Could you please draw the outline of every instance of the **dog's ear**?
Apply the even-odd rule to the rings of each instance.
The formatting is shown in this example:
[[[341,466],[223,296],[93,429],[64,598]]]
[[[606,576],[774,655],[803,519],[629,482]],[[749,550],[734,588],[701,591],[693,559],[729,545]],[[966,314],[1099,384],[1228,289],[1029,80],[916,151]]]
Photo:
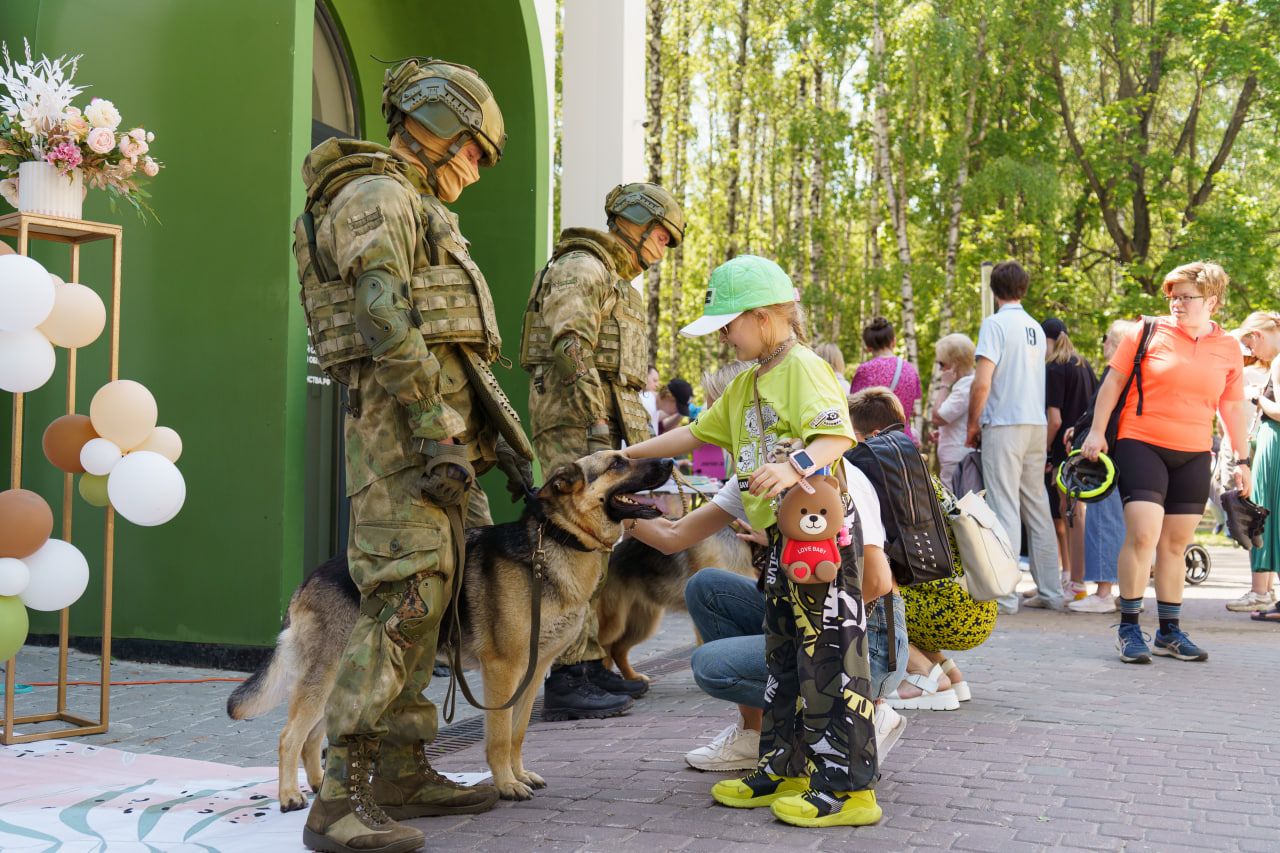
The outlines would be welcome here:
[[[551,490],[560,494],[567,494],[579,491],[584,487],[585,483],[584,475],[577,464],[569,464],[556,469],[540,489],[540,493],[544,490]]]

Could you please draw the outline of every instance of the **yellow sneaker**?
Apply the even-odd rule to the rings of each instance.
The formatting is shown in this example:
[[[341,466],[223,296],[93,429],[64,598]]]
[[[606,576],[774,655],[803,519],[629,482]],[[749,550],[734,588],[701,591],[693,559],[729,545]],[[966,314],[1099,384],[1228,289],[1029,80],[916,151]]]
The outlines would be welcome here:
[[[771,809],[776,818],[786,823],[803,827],[862,826],[876,824],[883,815],[873,790],[831,794],[809,790],[802,794],[777,798],[772,804]]]
[[[790,795],[803,793],[808,787],[808,779],[801,777],[782,777],[773,775],[761,770],[757,770],[751,774],[741,779],[723,780],[713,785],[712,796],[720,804],[735,808],[755,808],[769,805],[780,798]]]

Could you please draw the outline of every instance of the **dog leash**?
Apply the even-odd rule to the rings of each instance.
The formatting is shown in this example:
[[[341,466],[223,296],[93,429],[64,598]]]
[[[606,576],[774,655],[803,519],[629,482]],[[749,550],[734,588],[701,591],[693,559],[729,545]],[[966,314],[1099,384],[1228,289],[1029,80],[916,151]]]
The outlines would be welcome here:
[[[456,709],[456,696],[459,686],[467,702],[476,708],[487,711],[504,710],[512,708],[532,682],[537,670],[540,629],[540,616],[542,591],[547,565],[543,539],[547,522],[544,518],[538,525],[536,546],[532,557],[531,600],[531,628],[529,642],[529,658],[525,674],[510,698],[504,704],[491,707],[483,704],[475,698],[463,673],[460,603],[462,566],[458,567],[454,574],[451,602],[452,615],[450,627],[450,679],[442,709],[446,723],[451,723]]]

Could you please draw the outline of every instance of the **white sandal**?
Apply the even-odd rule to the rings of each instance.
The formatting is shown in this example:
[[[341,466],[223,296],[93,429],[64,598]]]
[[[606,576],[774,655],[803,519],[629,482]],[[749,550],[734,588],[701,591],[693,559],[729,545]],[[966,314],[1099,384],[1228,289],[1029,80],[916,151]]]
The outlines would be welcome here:
[[[964,702],[970,701],[972,697],[970,686],[966,680],[956,681],[950,674],[958,668],[953,660],[948,658],[934,668],[930,675],[936,680],[940,673],[948,676],[959,701]]]
[[[916,674],[909,674],[904,677],[904,681],[917,687],[924,692],[919,696],[908,698],[902,698],[896,689],[885,698],[888,705],[896,710],[926,710],[943,711],[958,710],[959,700],[954,689],[939,690],[937,680],[933,677]]]

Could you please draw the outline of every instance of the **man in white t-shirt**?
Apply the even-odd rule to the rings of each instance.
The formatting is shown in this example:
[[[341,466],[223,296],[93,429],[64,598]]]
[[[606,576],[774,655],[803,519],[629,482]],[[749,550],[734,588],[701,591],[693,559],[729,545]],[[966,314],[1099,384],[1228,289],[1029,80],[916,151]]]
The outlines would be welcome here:
[[[697,684],[708,694],[737,704],[741,718],[706,745],[688,752],[685,760],[696,769],[712,771],[745,770],[756,767],[767,673],[763,627],[764,596],[749,578],[710,567],[697,572],[686,585],[686,603],[704,644],[694,651],[690,664]],[[853,505],[847,524],[861,524],[864,565],[864,592],[868,600],[867,627],[871,673],[871,696],[879,699],[896,689],[904,674],[908,652],[905,616],[901,597],[891,593],[892,577],[884,551],[885,534],[875,489],[863,473],[841,459]],[[732,479],[705,505],[682,519],[636,522],[630,534],[664,553],[673,553],[735,521],[744,531],[738,536],[754,541],[757,534],[748,527],[737,481]],[[890,672],[884,608],[870,604],[880,583],[891,596],[895,623],[896,668]],[[892,742],[880,744],[881,759]],[[901,732],[901,726],[894,729],[894,741]],[[877,704],[877,724],[882,708]]]
[[[1029,607],[1065,609],[1056,538],[1043,481],[1046,467],[1045,344],[1042,326],[1021,307],[1030,279],[1018,262],[1006,261],[993,267],[990,282],[999,309],[982,322],[976,349],[976,368],[969,399],[967,447],[980,447],[986,497],[1016,551],[1020,549],[1022,524],[1026,525],[1029,541],[1030,568],[1039,593],[1023,602]],[[1017,613],[1019,597],[1016,592],[997,601],[1002,612]]]

